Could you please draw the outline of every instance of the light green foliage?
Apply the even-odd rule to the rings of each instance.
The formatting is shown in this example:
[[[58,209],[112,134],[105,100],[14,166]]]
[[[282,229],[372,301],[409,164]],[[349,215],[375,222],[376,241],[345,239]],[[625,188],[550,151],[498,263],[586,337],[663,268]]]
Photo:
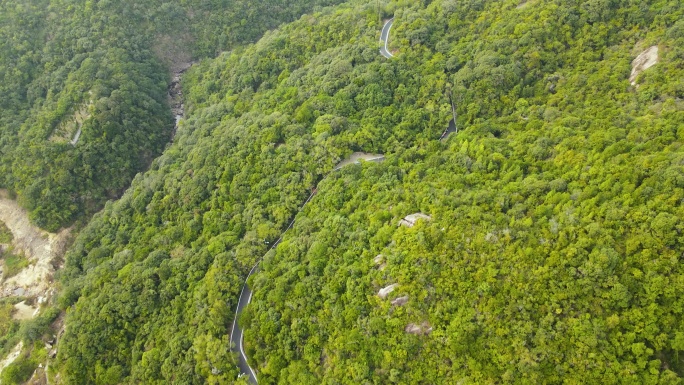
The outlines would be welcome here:
[[[3,384],[14,385],[22,384],[30,379],[38,364],[26,356],[21,356],[3,370],[0,376]]]
[[[47,356],[47,352],[43,342],[37,342],[30,347],[32,348],[25,351],[12,363],[3,370],[0,375],[3,384],[14,385],[24,384],[30,379],[34,372],[38,367],[39,363],[44,362]]]
[[[23,269],[29,265],[29,260],[22,254],[15,254],[11,248],[10,249],[0,254],[0,260],[3,264],[3,273],[2,278],[5,279],[16,275]]]
[[[12,313],[14,309],[13,304],[6,299],[0,300],[0,356],[5,357],[7,353],[17,342],[16,333],[19,327],[19,323],[12,319]]]
[[[682,6],[618,2],[606,10],[557,2],[538,2],[518,11],[509,3],[490,3],[478,10],[471,3],[442,2],[398,13],[395,32],[408,68],[428,69],[437,61],[443,63],[458,109],[461,132],[444,145],[410,149],[390,156],[384,164],[346,170],[322,183],[316,198],[297,220],[293,233],[266,260],[253,280],[254,298],[244,317],[247,322],[246,345],[262,383],[296,383],[295,374],[308,373],[314,383],[495,383],[500,381],[518,383],[679,383],[684,367],[680,354],[683,276],[680,260],[684,246],[684,176],[682,147],[684,115],[681,59],[679,55]],[[644,48],[657,42],[662,48],[661,64],[642,74],[638,90],[627,83],[635,42]],[[433,215],[433,220],[410,229],[395,226],[404,215],[419,211]],[[405,333],[406,325],[428,321],[434,330],[426,337]],[[379,288],[398,282],[398,290],[384,301],[375,296]],[[406,293],[410,299],[407,305],[393,308],[389,301]],[[383,253],[388,265],[382,270],[371,261]],[[649,34],[632,31],[631,22],[648,26]],[[427,19],[428,32],[415,36]]]
[[[8,244],[12,242],[13,238],[13,236],[11,232],[7,227],[1,220],[0,223],[0,244]]]
[[[533,1],[518,10],[518,1],[440,1],[382,5],[397,12],[391,38],[398,56],[388,61],[377,53],[380,23],[374,3],[354,2],[308,16],[266,34],[258,43],[203,62],[184,76],[187,116],[174,142],[116,203],[108,204],[81,233],[66,258],[61,305],[70,309],[57,361],[67,383],[232,383],[238,372],[229,354],[228,337],[240,288],[248,271],[296,214],[295,226],[252,279],[254,298],[243,315],[246,350],[263,384],[468,383],[679,383],[684,372],[682,308],[684,232],[684,187],[682,53],[684,7],[676,1]],[[629,85],[630,63],[639,49],[655,44],[662,48],[661,63],[640,75],[638,89]],[[335,164],[354,150],[389,154],[385,163],[349,167],[329,174]],[[436,140],[451,118],[450,95],[456,104],[460,132],[443,143]],[[420,211],[433,217],[410,228],[396,226],[401,217]],[[432,330],[424,335],[405,333],[407,324],[428,322]],[[301,214],[296,209],[317,184],[319,192]],[[380,287],[399,285],[386,301],[375,296]],[[405,306],[391,306],[390,300],[408,294]],[[384,270],[371,261],[380,253],[386,257]]]

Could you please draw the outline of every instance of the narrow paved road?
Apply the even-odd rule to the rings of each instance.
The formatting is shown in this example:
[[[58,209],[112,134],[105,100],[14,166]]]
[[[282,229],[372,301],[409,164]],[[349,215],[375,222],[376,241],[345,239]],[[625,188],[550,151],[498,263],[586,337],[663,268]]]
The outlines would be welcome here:
[[[238,319],[244,308],[251,302],[252,292],[248,285],[247,281],[252,274],[258,270],[258,266],[263,258],[262,256],[257,262],[250,271],[243,285],[236,310],[234,321],[232,325],[230,339],[231,351],[237,354],[238,358],[238,366],[240,370],[241,376],[247,375],[251,384],[258,384],[255,371],[249,366],[247,357],[243,347],[244,334],[243,329],[239,324]],[[296,217],[296,213],[295,216],[277,241],[269,249],[269,251],[277,247],[285,233],[293,226]],[[300,207],[298,212],[302,210],[305,205],[311,200],[318,190],[314,189],[308,198]]]
[[[230,348],[232,352],[237,354],[238,360],[238,366],[240,370],[241,376],[248,376],[249,380],[252,384],[258,384],[255,371],[249,366],[247,357],[243,347],[244,333],[242,328],[239,324],[238,319],[243,310],[251,301],[252,295],[252,291],[248,285],[248,280],[251,275],[258,270],[258,266],[263,258],[262,256],[256,263],[247,276],[243,285],[237,306],[235,315],[231,330],[230,341],[231,346]],[[281,241],[283,237],[292,227],[295,221],[297,213],[291,221],[285,230],[269,249],[269,251],[275,249]],[[298,213],[310,202],[317,192],[317,187],[313,189],[310,195],[298,210]],[[385,159],[384,155],[380,154],[373,154],[373,157],[366,161],[378,162]],[[330,174],[325,174],[316,185],[326,178]],[[348,162],[343,165],[357,163],[355,157],[353,162]],[[344,166],[340,166],[335,168],[332,172],[337,171]]]
[[[234,320],[231,331],[230,341],[231,345],[231,351],[238,354],[238,365],[241,375],[247,375],[252,384],[257,384],[256,374],[248,364],[246,355],[244,351],[243,343],[244,337],[243,329],[238,324],[237,319],[245,307],[247,305],[251,302],[252,292],[245,280],[239,299]],[[248,279],[256,269],[257,265],[255,265],[247,276]]]
[[[380,40],[383,45],[380,49],[381,55],[388,59],[394,56],[389,52],[388,47],[388,43],[389,33],[391,29],[393,22],[394,18],[387,21],[383,27],[380,38]]]
[[[241,375],[247,375],[251,384],[258,384],[255,371],[249,366],[246,354],[243,347],[244,333],[239,324],[238,319],[244,308],[251,302],[252,292],[248,285],[247,281],[252,274],[256,271],[261,258],[251,270],[244,282],[236,310],[234,321],[231,330],[230,340],[231,346],[231,351],[237,354],[238,358],[238,365]],[[387,50],[387,42],[390,30],[393,23],[393,17],[384,24],[381,34],[381,41],[383,45],[379,52],[386,58],[391,58],[394,56]],[[280,242],[284,234],[291,228],[294,223],[294,218],[281,236],[272,246],[269,251],[275,248]],[[299,211],[312,199],[316,192],[315,188],[309,197],[300,208]],[[379,161],[384,160],[384,156],[379,156],[368,160],[373,161]],[[341,166],[334,169],[339,170]]]

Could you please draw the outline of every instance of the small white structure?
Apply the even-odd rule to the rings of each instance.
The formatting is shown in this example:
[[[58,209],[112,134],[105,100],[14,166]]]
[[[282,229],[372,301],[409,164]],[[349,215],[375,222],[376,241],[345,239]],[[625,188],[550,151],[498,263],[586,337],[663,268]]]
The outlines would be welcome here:
[[[658,46],[652,46],[647,49],[638,55],[632,62],[632,69],[631,74],[629,78],[631,84],[636,86],[636,79],[639,74],[653,66],[658,63]]]
[[[414,213],[416,214],[412,214],[408,215],[399,221],[399,226],[413,227],[419,219],[422,219],[428,221],[432,220],[431,216],[421,213]]]
[[[378,295],[381,299],[385,299],[390,293],[394,291],[394,289],[399,285],[397,284],[393,284],[379,290]]]

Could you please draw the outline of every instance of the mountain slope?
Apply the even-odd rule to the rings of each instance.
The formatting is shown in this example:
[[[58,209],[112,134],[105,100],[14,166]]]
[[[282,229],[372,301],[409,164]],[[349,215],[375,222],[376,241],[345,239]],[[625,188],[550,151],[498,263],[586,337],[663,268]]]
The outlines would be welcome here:
[[[415,113],[413,101],[390,106],[389,91],[397,86],[398,78],[373,76],[378,70],[393,71],[390,64],[377,59],[375,15],[371,8],[359,7],[309,16],[276,32],[267,34],[257,45],[199,65],[185,75],[188,114],[173,145],[138,179],[120,201],[106,207],[84,230],[69,254],[62,279],[67,304],[77,300],[69,313],[67,331],[59,348],[66,378],[75,383],[93,382],[110,371],[129,381],[197,383],[235,379],[237,370],[228,354],[227,332],[244,275],[286,225],[311,187],[346,154],[361,147],[381,151],[410,146],[435,135],[448,118],[446,104],[442,114]],[[402,130],[390,130],[404,116],[414,116],[413,121],[402,123]],[[373,87],[364,87],[362,76],[372,76]],[[441,119],[432,132],[427,130],[428,123]],[[421,82],[412,75],[403,79],[414,84]],[[376,116],[379,111],[389,117],[382,122]],[[444,101],[443,95],[431,91],[438,99]],[[378,135],[368,135],[369,128]]]
[[[393,29],[403,60],[426,72],[434,69],[427,60],[438,61],[448,73],[462,129],[444,145],[411,149],[388,157],[386,163],[347,170],[329,177],[278,249],[267,257],[252,283],[254,297],[243,317],[246,350],[262,383],[528,383],[619,383],[679,383],[684,367],[678,351],[684,349],[681,316],[684,304],[677,294],[682,289],[683,209],[684,187],[682,45],[681,5],[656,3],[636,8],[622,1],[603,11],[591,8],[598,3],[533,3],[519,10],[510,3],[489,3],[481,11],[449,2],[434,2],[428,7],[397,12]],[[630,61],[652,43],[661,48],[660,64],[641,75],[638,88],[629,86]],[[405,215],[419,212],[431,215],[433,220],[419,222],[414,228],[396,227]],[[386,300],[378,296],[379,289],[398,284]]]
[[[45,0],[20,1],[2,0],[0,4],[0,168],[0,187],[13,191],[38,225],[52,231],[73,224],[76,219],[86,220],[108,200],[119,197],[137,172],[145,170],[170,140],[174,127],[167,94],[171,71],[177,72],[190,65],[193,60],[216,56],[220,52],[255,40],[265,31],[292,20],[317,7],[339,3],[341,0],[274,0],[255,2],[240,0],[200,1],[122,1],[108,2]]]
[[[116,203],[108,204],[79,236],[66,259],[62,305],[69,308],[67,329],[59,349],[60,370],[68,383],[231,383],[238,373],[228,352],[228,335],[241,285],[251,267],[296,214],[293,230],[266,259],[251,281],[255,296],[243,315],[246,349],[261,383],[389,383],[600,382],[678,383],[684,367],[678,352],[684,348],[679,291],[684,283],[681,268],[684,188],[682,48],[684,41],[683,7],[675,1],[549,2],[444,2],[383,4],[385,16],[395,15],[389,47],[396,56],[389,61],[378,54],[379,20],[375,4],[351,3],[305,17],[267,34],[256,44],[201,63],[184,77],[188,114],[175,141]],[[630,85],[631,60],[651,45],[659,46],[659,63],[636,78],[638,87]],[[348,167],[330,174],[335,164],[354,150],[388,154],[385,163]],[[458,134],[438,142],[452,115],[450,99],[456,104]],[[397,226],[402,217],[421,212],[432,217],[410,228]],[[317,195],[298,215],[299,206],[317,184]],[[379,289],[398,284],[385,300],[377,296]]]

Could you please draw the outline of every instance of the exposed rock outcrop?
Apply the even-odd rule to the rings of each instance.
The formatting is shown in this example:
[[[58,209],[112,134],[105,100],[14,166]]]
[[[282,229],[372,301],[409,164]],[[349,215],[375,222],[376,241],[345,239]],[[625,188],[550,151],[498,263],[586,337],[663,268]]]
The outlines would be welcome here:
[[[658,46],[651,46],[637,56],[632,62],[632,69],[631,74],[629,78],[631,84],[636,86],[636,80],[639,74],[653,66],[658,63]]]
[[[14,362],[19,356],[23,347],[23,341],[20,341],[18,345],[16,345],[8,355],[1,361],[0,362],[0,373],[5,368]]]
[[[394,306],[401,306],[405,305],[408,301],[410,296],[406,295],[397,298],[391,301],[391,304]]]
[[[397,284],[393,284],[379,290],[378,295],[381,299],[385,299],[390,293],[394,291],[394,289],[399,285]]]
[[[383,255],[381,254],[379,254],[373,259],[373,263],[377,266],[379,270],[383,271],[386,267],[385,259]]]
[[[431,216],[421,213],[414,213],[416,214],[412,214],[408,215],[399,221],[399,226],[413,227],[416,223],[420,219],[428,221],[432,220]]]
[[[425,335],[429,334],[432,330],[433,329],[427,321],[424,321],[420,324],[411,323],[406,326],[405,331],[407,333],[418,335]]]
[[[39,308],[26,304],[26,301],[22,301],[14,305],[14,313],[11,317],[15,320],[25,320],[34,318],[39,312]]]
[[[359,164],[361,160],[371,162],[379,162],[385,159],[384,154],[376,154],[360,152],[355,152],[344,160],[335,166],[334,170],[338,170],[348,165],[353,164]]]
[[[6,191],[0,189],[0,220],[6,225],[13,235],[12,245],[15,251],[23,254],[29,259],[30,265],[22,270],[17,274],[0,283],[0,298],[14,296],[39,297],[49,297],[51,292],[51,282],[55,269],[55,265],[64,253],[70,229],[65,229],[57,234],[48,233],[38,228],[31,223],[27,212],[13,200],[9,198]]]

